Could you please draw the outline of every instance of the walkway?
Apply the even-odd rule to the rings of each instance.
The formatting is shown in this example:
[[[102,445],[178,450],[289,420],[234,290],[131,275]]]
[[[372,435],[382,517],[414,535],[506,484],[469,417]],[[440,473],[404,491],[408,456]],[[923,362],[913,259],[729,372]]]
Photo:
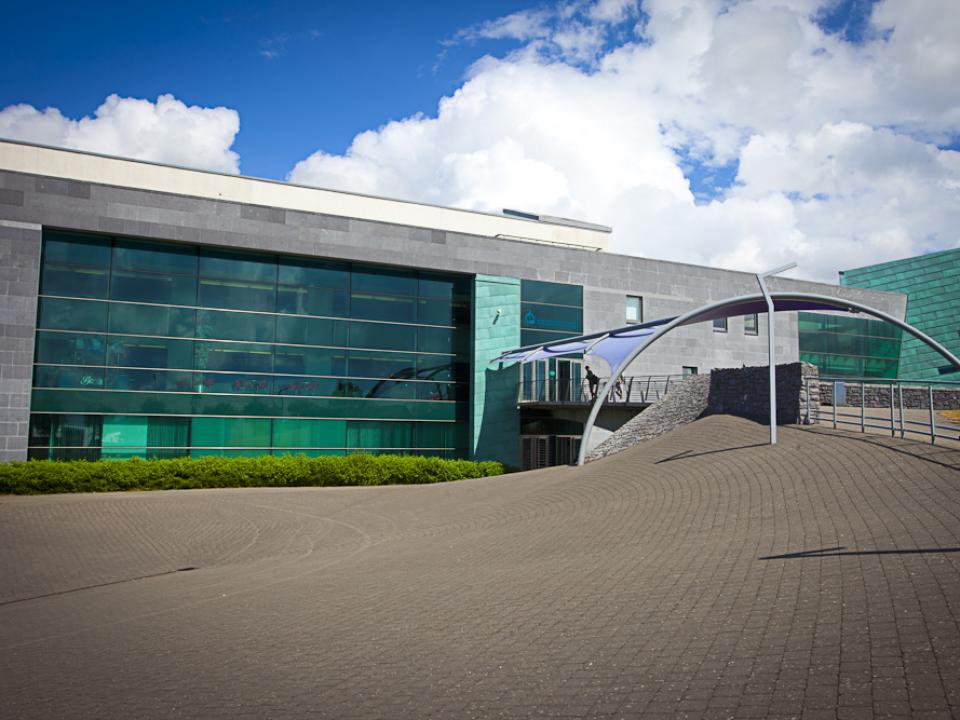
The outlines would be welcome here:
[[[960,451],[888,438],[785,426],[775,449],[764,445],[766,427],[720,415],[698,421],[639,447],[587,465],[437,486],[379,488],[200,491],[0,499],[0,689],[4,717],[323,718],[616,717],[869,717],[878,714],[950,717],[960,713]]]

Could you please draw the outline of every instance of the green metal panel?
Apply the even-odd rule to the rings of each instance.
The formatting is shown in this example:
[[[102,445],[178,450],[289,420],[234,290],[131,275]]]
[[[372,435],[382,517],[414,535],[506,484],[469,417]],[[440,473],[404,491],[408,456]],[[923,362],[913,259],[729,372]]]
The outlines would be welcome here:
[[[473,303],[473,326],[474,330],[472,400],[471,405],[471,458],[479,460],[496,460],[519,467],[519,415],[517,409],[518,366],[500,367],[490,365],[489,360],[504,351],[520,345],[520,281],[514,278],[478,275],[475,280]]]
[[[943,345],[954,354],[960,353],[960,266],[960,250],[950,250],[912,258],[844,271],[841,275],[841,285],[904,293],[908,297],[905,320]],[[945,367],[946,361],[936,352],[914,337],[904,333],[901,349],[899,374],[901,378],[917,380],[958,379],[958,373],[941,374],[939,369]]]

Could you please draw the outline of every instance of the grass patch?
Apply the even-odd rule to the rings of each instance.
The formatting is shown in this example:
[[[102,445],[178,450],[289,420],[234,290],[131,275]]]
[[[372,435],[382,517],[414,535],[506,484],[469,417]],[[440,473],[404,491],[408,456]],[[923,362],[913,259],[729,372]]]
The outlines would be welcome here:
[[[428,484],[504,474],[504,466],[498,462],[479,462],[414,456],[357,454],[344,456],[310,458],[302,456],[264,456],[257,458],[225,458],[217,457],[146,460],[57,461],[37,460],[0,464],[0,494],[31,494],[211,488],[369,486],[399,484]]]
[[[952,421],[960,422],[960,410],[944,410],[939,412],[940,416],[947,420]]]

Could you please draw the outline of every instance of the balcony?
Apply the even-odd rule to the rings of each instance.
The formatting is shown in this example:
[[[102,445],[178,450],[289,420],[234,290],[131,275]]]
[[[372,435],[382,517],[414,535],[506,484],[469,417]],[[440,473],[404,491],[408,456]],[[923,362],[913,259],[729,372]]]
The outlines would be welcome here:
[[[592,404],[596,397],[586,379],[558,378],[537,378],[521,380],[518,390],[518,404],[527,407],[587,406]],[[606,404],[637,408],[643,408],[660,399],[683,380],[682,375],[650,375],[624,377],[621,383],[613,385],[607,395]],[[602,388],[606,378],[601,378],[597,388]]]

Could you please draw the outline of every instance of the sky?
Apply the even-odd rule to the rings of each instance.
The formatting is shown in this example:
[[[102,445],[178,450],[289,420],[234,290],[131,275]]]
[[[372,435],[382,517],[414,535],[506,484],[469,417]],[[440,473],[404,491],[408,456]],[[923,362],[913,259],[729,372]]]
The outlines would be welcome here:
[[[0,32],[0,137],[497,213],[506,207],[612,225],[611,251],[757,272],[796,260],[796,276],[835,282],[837,270],[960,246],[960,13],[954,0],[573,0],[537,3],[504,0],[480,3],[314,2],[16,4]]]

